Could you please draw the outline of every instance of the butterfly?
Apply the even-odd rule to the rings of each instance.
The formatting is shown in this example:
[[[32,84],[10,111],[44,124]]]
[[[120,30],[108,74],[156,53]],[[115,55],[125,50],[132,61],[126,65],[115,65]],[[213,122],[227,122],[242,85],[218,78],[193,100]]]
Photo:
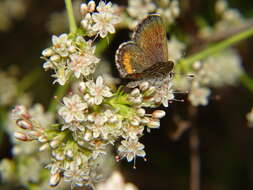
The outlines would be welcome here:
[[[135,82],[130,82],[127,86],[135,86],[141,81],[147,81],[153,84],[158,84],[162,82],[166,79],[171,78],[172,71],[174,67],[174,62],[168,59],[168,50],[166,32],[165,25],[162,19],[159,15],[154,14],[150,15],[145,19],[137,26],[135,31],[130,41],[121,44],[116,52],[115,59],[116,65],[119,72],[122,78],[130,79]]]

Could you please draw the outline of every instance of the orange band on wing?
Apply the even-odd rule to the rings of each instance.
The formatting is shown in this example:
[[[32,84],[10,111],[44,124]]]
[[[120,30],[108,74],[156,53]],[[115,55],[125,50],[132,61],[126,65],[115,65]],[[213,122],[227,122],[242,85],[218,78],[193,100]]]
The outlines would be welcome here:
[[[131,56],[130,55],[128,52],[125,52],[123,58],[123,64],[127,73],[130,74],[134,73],[133,72],[133,69],[131,64],[130,61]]]

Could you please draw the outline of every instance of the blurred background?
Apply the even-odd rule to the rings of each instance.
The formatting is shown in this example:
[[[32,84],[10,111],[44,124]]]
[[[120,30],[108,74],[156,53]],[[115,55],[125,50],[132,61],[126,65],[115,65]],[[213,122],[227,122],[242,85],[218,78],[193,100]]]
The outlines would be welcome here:
[[[199,151],[201,163],[201,190],[236,190],[240,189],[249,190],[253,189],[253,129],[249,127],[246,117],[253,105],[253,91],[239,82],[235,85],[212,89],[213,91],[207,106],[201,106],[194,108],[197,113],[194,117],[192,125],[197,129],[199,137]],[[47,107],[57,85],[52,85],[51,72],[45,72],[42,67],[43,62],[40,58],[42,50],[49,46],[52,34],[59,34],[68,31],[64,14],[64,0],[49,1],[31,0],[0,0],[0,39],[1,43],[0,50],[0,93],[9,93],[12,89],[12,82],[24,88],[34,102],[39,102]],[[189,136],[188,128],[176,139],[172,138],[178,127],[174,119],[179,116],[185,120],[192,119],[189,115],[189,103],[185,94],[179,94],[177,98],[186,100],[182,102],[175,102],[166,108],[167,116],[162,119],[160,129],[142,137],[142,143],[145,144],[147,155],[147,162],[137,158],[137,169],[133,169],[133,165],[124,161],[120,162],[120,170],[123,174],[126,181],[134,184],[141,190],[150,190],[157,189],[164,190],[169,189],[178,190],[189,189],[190,161]],[[211,25],[216,22],[214,12],[215,0],[190,0],[186,2],[182,1],[184,9],[176,20],[176,27],[191,36],[196,36],[197,28],[195,21],[196,17],[203,18]],[[10,103],[2,104],[0,108],[1,115],[0,132],[0,160],[6,158],[13,159],[12,149],[13,145],[4,125],[8,112],[17,103],[13,99]],[[241,58],[243,68],[249,76],[253,76],[253,37],[234,46]],[[119,77],[114,64],[114,55],[120,43],[129,40],[130,30],[126,29],[119,29],[114,38],[103,55],[111,65],[114,77]],[[244,18],[253,21],[253,0],[227,0],[229,6],[238,10]],[[0,189],[27,189],[21,185],[15,187],[2,181],[0,183]],[[127,5],[127,1],[122,0],[112,2],[122,5]],[[192,50],[185,50],[185,56]],[[32,84],[28,84],[23,80],[29,80]],[[9,77],[16,80],[12,81]]]

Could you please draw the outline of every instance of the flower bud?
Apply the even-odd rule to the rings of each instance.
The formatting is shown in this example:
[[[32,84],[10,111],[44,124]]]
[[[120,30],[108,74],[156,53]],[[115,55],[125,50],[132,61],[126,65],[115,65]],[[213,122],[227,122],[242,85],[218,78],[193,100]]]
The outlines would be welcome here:
[[[65,155],[61,152],[59,153],[55,153],[54,158],[55,156],[55,159],[59,161],[63,161],[65,159]]]
[[[143,117],[145,118],[142,118],[141,122],[144,124],[145,124],[149,123],[150,119],[147,117]]]
[[[89,130],[87,130],[84,135],[84,137],[83,137],[85,141],[90,141],[92,138],[92,132]]]
[[[82,3],[80,7],[80,11],[81,15],[85,15],[88,11],[88,7],[86,3]]]
[[[66,151],[66,156],[68,156],[70,158],[74,157],[73,156],[73,151],[69,149]]]
[[[56,62],[60,61],[61,57],[58,55],[52,55],[50,58],[51,61]]]
[[[38,141],[42,143],[44,143],[48,141],[48,139],[44,136],[39,136]]]
[[[146,80],[145,82],[142,82],[139,86],[141,90],[141,91],[145,91],[148,90],[149,86],[149,84]]]
[[[39,151],[41,152],[49,148],[49,146],[46,142],[46,144],[43,144],[43,145],[39,147]]]
[[[128,101],[134,104],[138,104],[142,103],[142,97],[128,97]]]
[[[50,48],[48,48],[44,50],[43,49],[42,54],[43,56],[48,57],[52,56],[54,53],[54,51]]]
[[[19,127],[23,129],[32,129],[33,127],[32,123],[28,120],[20,119],[18,120],[16,121],[18,122],[16,122]]]
[[[32,140],[27,134],[20,132],[15,132],[14,135],[15,138],[22,141],[31,141]]]
[[[158,119],[159,119],[165,116],[166,114],[166,112],[162,110],[156,110],[152,113],[152,117]]]
[[[144,94],[144,96],[151,96],[155,93],[156,89],[154,86],[153,86],[149,87],[149,88]]]
[[[58,185],[61,179],[61,177],[60,173],[56,173],[50,176],[49,185],[52,187],[54,187]]]
[[[134,126],[138,126],[140,123],[140,118],[136,117],[131,120],[131,124]]]
[[[137,110],[137,114],[141,117],[143,117],[145,114],[145,109],[141,108],[140,108]]]
[[[159,120],[151,120],[147,123],[147,127],[152,128],[159,128],[160,127],[160,123]]]
[[[95,1],[91,0],[92,1],[89,1],[87,8],[88,12],[94,12],[95,11],[95,7],[96,7]]]
[[[54,149],[58,147],[60,144],[62,142],[56,139],[52,140],[50,143],[50,147]]]
[[[131,95],[135,97],[139,95],[140,94],[140,90],[137,88],[136,88],[132,90]]]

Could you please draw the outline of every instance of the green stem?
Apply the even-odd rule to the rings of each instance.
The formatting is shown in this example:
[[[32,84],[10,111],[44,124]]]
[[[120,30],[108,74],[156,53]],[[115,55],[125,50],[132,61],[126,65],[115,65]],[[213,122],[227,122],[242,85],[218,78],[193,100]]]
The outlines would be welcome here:
[[[70,0],[65,0],[65,4],[67,12],[69,24],[69,28],[71,33],[75,33],[77,29],[77,28],[74,15],[73,10],[72,1]]]
[[[242,84],[252,92],[253,92],[253,80],[250,76],[245,73],[241,75],[240,80]]]
[[[48,108],[48,111],[51,112],[55,112],[58,102],[63,96],[66,92],[68,90],[69,86],[70,83],[68,83],[63,86],[58,86],[56,90],[54,95],[54,99],[51,102]],[[69,29],[71,33],[75,33],[77,30],[77,26],[76,24],[74,15],[73,10],[72,1],[70,0],[65,0],[65,4],[67,12],[69,24]]]
[[[191,64],[195,62],[203,59],[208,57],[209,56],[219,52],[224,49],[241,41],[253,35],[253,27],[250,28],[244,31],[234,35],[220,42],[210,46],[206,49],[195,54],[190,56],[187,58],[181,60],[180,63],[182,66],[187,68],[190,67]]]

